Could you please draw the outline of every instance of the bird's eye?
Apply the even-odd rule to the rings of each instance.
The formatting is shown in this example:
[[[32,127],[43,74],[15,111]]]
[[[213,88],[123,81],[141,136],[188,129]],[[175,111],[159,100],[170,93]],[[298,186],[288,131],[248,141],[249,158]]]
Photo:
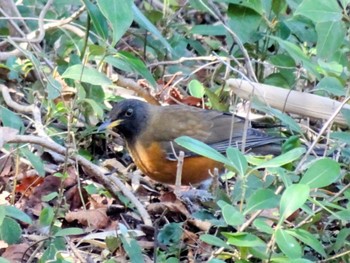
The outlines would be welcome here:
[[[125,113],[125,116],[128,117],[132,116],[133,114],[133,109],[132,108],[128,108]]]

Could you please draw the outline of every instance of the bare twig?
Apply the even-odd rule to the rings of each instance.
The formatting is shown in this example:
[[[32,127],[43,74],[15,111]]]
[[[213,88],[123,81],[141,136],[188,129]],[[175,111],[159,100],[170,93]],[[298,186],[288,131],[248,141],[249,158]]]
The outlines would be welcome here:
[[[73,154],[69,157],[76,161],[81,165],[82,165],[86,173],[90,176],[94,178],[113,194],[115,197],[119,187],[119,189],[135,206],[143,220],[146,225],[152,226],[152,222],[148,213],[144,207],[141,203],[129,189],[115,176],[108,178],[104,173],[100,167],[92,163],[83,157],[78,155]],[[36,136],[28,135],[15,135],[8,140],[7,143],[29,143],[38,145],[46,148],[56,152],[60,154],[64,155],[66,151],[66,148],[58,144]]]
[[[31,38],[29,39],[25,37],[26,38],[11,37],[12,40],[19,42],[36,43],[40,43],[43,39],[45,36],[44,19],[47,12],[53,2],[53,0],[48,0],[46,4],[40,13],[38,23],[38,30],[36,30],[40,33],[35,38]]]

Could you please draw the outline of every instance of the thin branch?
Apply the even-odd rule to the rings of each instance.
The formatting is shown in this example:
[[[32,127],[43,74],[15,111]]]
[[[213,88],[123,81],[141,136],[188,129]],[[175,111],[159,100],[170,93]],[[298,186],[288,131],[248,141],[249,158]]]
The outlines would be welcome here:
[[[119,180],[117,176],[114,176],[110,178],[106,177],[101,167],[97,166],[81,156],[72,154],[70,158],[76,161],[83,167],[85,172],[90,176],[96,179],[100,183],[115,196],[119,189],[135,206],[143,220],[145,225],[152,226],[152,222],[148,213],[144,207],[141,203],[129,189]],[[15,135],[10,138],[6,143],[29,143],[38,145],[56,152],[60,154],[64,155],[66,151],[66,148],[54,142],[51,142],[46,139],[35,136],[29,135]]]

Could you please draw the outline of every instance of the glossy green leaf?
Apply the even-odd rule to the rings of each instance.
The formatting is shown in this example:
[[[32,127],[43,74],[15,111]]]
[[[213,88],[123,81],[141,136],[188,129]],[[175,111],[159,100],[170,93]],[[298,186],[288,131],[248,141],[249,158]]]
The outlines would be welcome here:
[[[293,259],[299,258],[302,256],[302,252],[300,244],[298,243],[296,239],[283,229],[277,229],[276,232],[275,236],[276,238],[276,242],[280,250],[286,255],[290,258]]]
[[[230,249],[230,246],[224,241],[216,236],[208,234],[202,234],[204,235],[200,235],[200,240],[201,240],[206,243],[211,245],[219,247],[223,247],[227,249]]]
[[[302,15],[309,18],[310,19],[316,23],[328,21],[340,21],[342,17],[342,11],[337,2],[337,1],[314,0],[304,0],[299,6],[295,12],[294,15]]]
[[[246,172],[248,168],[248,164],[246,159],[245,156],[241,153],[239,149],[232,147],[228,147],[226,151],[227,158],[230,160],[232,165],[231,166],[235,168],[235,169],[241,176],[245,175]]]
[[[291,149],[290,151],[285,153],[270,160],[263,163],[262,163],[255,168],[257,171],[257,169],[275,167],[280,167],[284,165],[292,162],[296,160],[302,156],[305,152],[306,151],[305,148],[298,147],[300,148]]]
[[[96,85],[112,85],[112,81],[103,74],[97,70],[96,69],[87,67],[80,64],[79,64],[68,67],[66,70],[62,75],[62,78],[66,78],[91,84]]]
[[[10,245],[18,243],[20,240],[22,230],[19,224],[13,219],[9,217],[5,217],[3,221],[2,225],[0,225],[0,240],[2,240],[9,244]]]
[[[307,231],[303,229],[296,229],[292,230],[285,230],[287,233],[293,236],[301,241],[307,245],[312,248],[324,257],[326,257],[326,253],[321,243],[314,235]]]
[[[311,188],[319,188],[327,186],[339,179],[340,173],[340,164],[335,161],[328,158],[324,158],[316,161],[310,166],[306,172],[302,177],[300,181],[301,184],[305,184],[309,186]]]
[[[12,263],[6,259],[2,257],[0,257],[0,263]]]
[[[132,70],[139,74],[147,80],[152,86],[156,87],[157,84],[153,76],[147,68],[143,61],[138,58],[131,53],[123,51],[120,51],[114,55],[115,57],[120,59],[126,63]]]
[[[287,218],[304,204],[309,196],[309,193],[310,189],[308,185],[302,184],[296,184],[289,186],[283,193],[280,202],[280,222],[281,222]]]
[[[350,132],[345,132],[345,131],[343,132],[333,132],[330,134],[330,138],[340,140],[342,142],[346,142],[344,143],[350,144]]]
[[[222,211],[223,216],[225,221],[228,225],[234,226],[241,225],[244,221],[245,219],[243,215],[233,206],[232,205],[220,200],[219,202],[218,200],[218,205],[219,205]]]
[[[268,219],[262,218],[258,218],[254,220],[253,225],[258,230],[264,233],[266,233],[270,235],[272,235],[274,231],[270,222],[270,226],[268,223]]]
[[[60,96],[62,87],[61,83],[52,77],[52,75],[49,75],[47,78],[47,91],[48,95],[47,98],[50,99],[54,99]]]
[[[197,25],[193,26],[190,32],[193,34],[205,35],[209,36],[213,36],[226,35],[227,32],[223,25]]]
[[[41,212],[39,218],[40,224],[44,226],[50,226],[54,218],[54,212],[52,207],[45,207]]]
[[[61,236],[78,235],[84,234],[84,232],[81,228],[71,227],[69,228],[61,229],[55,233],[55,235],[56,237]]]
[[[103,118],[103,110],[100,104],[95,101],[96,100],[90,99],[83,99],[82,102],[88,104],[91,108],[92,112],[101,119]]]
[[[158,242],[159,242],[164,245],[169,245],[171,244],[180,242],[183,232],[182,226],[184,225],[181,223],[168,223],[170,224],[166,224],[160,231],[157,237]]]
[[[0,206],[5,208],[6,216],[8,216],[23,222],[28,224],[32,224],[32,221],[30,217],[25,213],[19,209],[13,206]]]
[[[195,153],[206,157],[225,164],[231,165],[231,164],[227,158],[219,152],[206,144],[200,141],[187,136],[182,136],[174,140],[179,145]]]
[[[203,98],[203,97],[205,93],[205,89],[202,83],[201,83],[197,80],[194,79],[193,81],[192,79],[188,85],[188,88],[191,95],[197,98]]]
[[[0,226],[2,224],[4,219],[6,215],[5,205],[4,207],[4,205],[0,205]]]
[[[316,30],[318,38],[316,48],[318,56],[324,59],[328,60],[332,60],[333,56],[343,44],[346,32],[345,24],[340,21],[325,21],[327,22],[318,23],[316,26]]]
[[[278,118],[284,125],[288,126],[288,128],[296,132],[301,134],[303,132],[302,131],[298,123],[292,118],[279,110],[266,106],[260,102],[258,101],[254,101],[254,108],[255,108],[269,114],[274,116]]]
[[[15,113],[6,108],[1,105],[0,106],[0,118],[3,124],[3,126],[10,127],[20,131],[23,131],[24,129],[24,125],[22,119]]]
[[[39,157],[33,153],[26,147],[20,149],[21,154],[28,160],[29,160],[32,165],[36,171],[37,171],[40,176],[44,177],[46,172],[45,172],[43,160]]]
[[[226,241],[230,244],[239,247],[264,247],[266,244],[258,237],[252,234],[248,233],[241,232],[237,233],[224,233],[226,232],[222,233],[228,240]]]
[[[344,229],[340,229],[339,233],[337,234],[336,241],[332,247],[333,251],[337,252],[344,246],[344,242],[346,242],[350,237],[350,228],[342,228]]]
[[[58,197],[58,193],[56,192],[52,192],[48,194],[41,197],[41,200],[44,202],[48,202],[52,200],[57,197]]]
[[[113,39],[112,46],[114,46],[121,38],[129,28],[133,20],[133,13],[132,9],[133,1],[131,0],[122,0],[124,1],[116,0],[97,0],[97,3],[102,13],[107,19],[112,27],[113,33]]]
[[[279,197],[275,195],[273,191],[268,189],[259,189],[253,193],[248,199],[247,201],[247,205],[244,211],[245,215],[254,211],[262,209],[267,209],[277,207],[279,203]]]
[[[107,22],[100,9],[90,1],[88,0],[83,0],[84,3],[86,7],[92,22],[92,24],[97,33],[102,39],[107,40],[108,36],[108,26]]]
[[[319,74],[315,65],[307,55],[302,51],[300,47],[293,43],[282,39],[278,37],[271,36],[269,37],[275,40],[276,40],[283,49],[298,63],[301,63],[303,67],[309,71],[317,77],[320,77],[320,74]]]
[[[247,7],[235,5],[229,5],[228,9],[227,14],[229,18],[228,22],[228,26],[237,34],[242,43],[249,43],[255,40],[254,38],[260,36],[256,33],[259,26],[263,21],[261,16],[252,9]],[[245,1],[248,2],[250,1]]]
[[[317,83],[316,90],[319,90],[324,91],[328,94],[332,94],[338,96],[345,96],[345,89],[342,83],[337,78],[333,77],[325,76],[327,77],[322,78],[318,84]]]
[[[132,8],[134,15],[134,20],[142,27],[146,29],[154,35],[164,46],[168,51],[168,52],[174,56],[176,56],[176,52],[174,50],[168,42],[154,25],[149,21],[147,17],[144,16],[144,15],[134,3],[132,6]]]
[[[135,239],[131,238],[123,237],[121,237],[122,243],[125,250],[130,259],[130,262],[133,263],[143,263],[145,262],[143,257],[141,248],[140,246]]]
[[[275,14],[278,15],[287,8],[287,5],[285,0],[272,0],[272,9]]]

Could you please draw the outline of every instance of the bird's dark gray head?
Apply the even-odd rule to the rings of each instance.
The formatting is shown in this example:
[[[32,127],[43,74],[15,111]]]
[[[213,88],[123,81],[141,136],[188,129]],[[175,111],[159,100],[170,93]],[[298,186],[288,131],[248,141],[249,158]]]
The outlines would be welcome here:
[[[149,116],[149,104],[145,102],[139,100],[133,99],[126,99],[122,101],[115,104],[109,114],[109,118],[102,126],[106,127],[116,132],[122,136],[129,143],[135,140],[136,136],[140,134],[145,128],[148,122]]]

